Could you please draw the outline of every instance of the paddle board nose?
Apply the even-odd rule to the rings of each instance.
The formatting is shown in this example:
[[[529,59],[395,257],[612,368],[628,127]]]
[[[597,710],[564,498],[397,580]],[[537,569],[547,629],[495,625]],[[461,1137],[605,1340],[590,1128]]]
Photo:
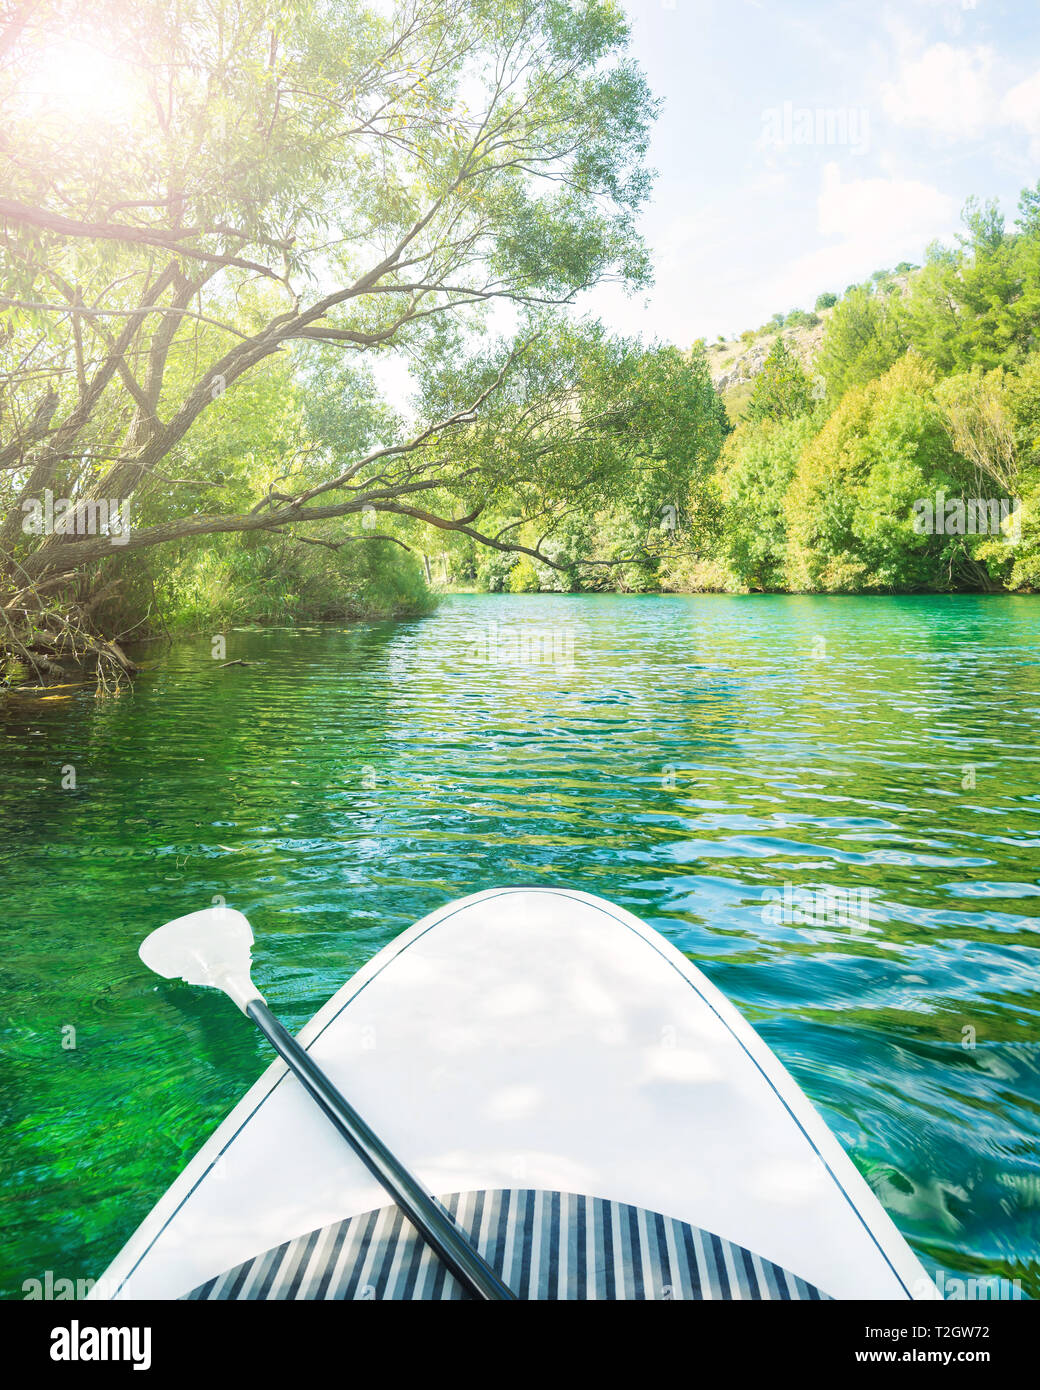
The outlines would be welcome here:
[[[523,1299],[769,1298],[908,1299],[940,1296],[920,1263],[823,1120],[770,1049],[726,997],[664,937],[627,911],[586,893],[504,887],[450,903],[406,930],[342,987],[300,1032],[301,1044],[432,1195],[437,1194],[496,1273]],[[270,1066],[172,1186],[111,1266],[103,1286],[118,1298],[450,1298],[463,1296],[455,1281],[415,1242],[396,1208],[280,1061]],[[236,955],[252,943],[246,919],[226,909],[215,919]],[[213,928],[212,910],[179,920],[181,941]],[[164,963],[165,927],[148,939],[148,956]]]

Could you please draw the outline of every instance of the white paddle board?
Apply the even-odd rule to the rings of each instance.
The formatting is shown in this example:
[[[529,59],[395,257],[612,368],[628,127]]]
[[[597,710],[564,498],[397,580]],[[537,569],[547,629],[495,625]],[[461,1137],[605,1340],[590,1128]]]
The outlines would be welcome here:
[[[729,1001],[666,939],[623,909],[579,891],[503,888],[452,902],[406,930],[342,987],[302,1030],[299,1040],[395,1154],[447,1208],[517,1295],[524,1299],[938,1298],[936,1287],[851,1161],[784,1067]],[[121,1299],[460,1298],[465,1296],[280,1060],[269,1067],[180,1175],[108,1269],[91,1296]]]

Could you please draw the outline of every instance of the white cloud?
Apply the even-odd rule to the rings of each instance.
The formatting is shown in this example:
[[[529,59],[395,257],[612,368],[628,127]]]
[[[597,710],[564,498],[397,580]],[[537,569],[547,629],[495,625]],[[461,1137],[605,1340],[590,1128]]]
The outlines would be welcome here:
[[[867,178],[842,181],[840,166],[836,162],[825,165],[817,206],[820,235],[853,241],[865,236],[878,245],[915,243],[920,247],[947,226],[954,210],[953,199],[932,186],[915,180],[892,178]]]
[[[896,80],[882,84],[882,100],[885,113],[898,124],[928,129],[937,134],[961,138],[981,135],[1000,119],[1000,106],[994,80],[997,57],[991,48],[982,46],[960,47],[938,42],[904,62]]]
[[[956,46],[942,41],[914,54],[905,53],[896,79],[881,85],[883,110],[898,125],[925,130],[948,139],[975,139],[1004,129],[1024,132],[1034,141],[1040,141],[1040,69],[1023,78],[989,46]]]
[[[956,201],[932,186],[915,180],[895,178],[868,178],[843,181],[838,164],[825,165],[817,206],[817,231],[830,242],[813,248],[784,267],[764,289],[763,301],[787,307],[797,305],[810,307],[815,295],[826,288],[839,293],[849,284],[861,280],[875,270],[892,266],[905,259],[919,264],[924,249],[932,240],[949,236],[958,223]]]
[[[1011,124],[1022,127],[1034,138],[1040,137],[1040,70],[1030,77],[1013,87],[1004,98],[1001,109],[1004,117]]]
[[[928,183],[897,177],[852,178],[844,182],[838,162],[824,166],[814,209],[799,226],[765,216],[743,219],[717,212],[678,217],[661,229],[656,241],[657,285],[646,306],[642,296],[626,300],[620,291],[599,290],[589,305],[616,331],[660,336],[685,346],[698,336],[715,337],[720,331],[730,334],[766,321],[773,312],[811,307],[821,290],[840,291],[874,271],[907,260],[919,263],[926,246],[937,238],[948,238],[958,226],[958,203]]]

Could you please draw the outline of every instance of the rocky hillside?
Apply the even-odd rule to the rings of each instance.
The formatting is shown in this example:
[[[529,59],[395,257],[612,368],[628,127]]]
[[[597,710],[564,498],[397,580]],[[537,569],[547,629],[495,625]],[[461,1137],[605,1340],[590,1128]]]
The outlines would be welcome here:
[[[734,339],[707,345],[707,358],[715,386],[723,396],[730,416],[734,421],[740,417],[750,395],[753,382],[778,336],[783,338],[811,378],[816,375],[815,363],[821,348],[828,320],[834,312],[833,308],[815,310],[816,323],[782,328],[777,331],[760,330],[756,333],[745,333]],[[898,267],[896,272],[879,272],[875,279],[881,279],[886,291],[905,295],[911,282],[911,273],[901,273]]]
[[[782,329],[777,332],[764,332],[749,341],[744,337],[707,346],[707,357],[715,386],[723,396],[729,413],[734,420],[740,417],[749,397],[754,379],[760,372],[767,356],[778,336],[783,338],[792,352],[796,355],[810,377],[815,374],[814,364],[822,343],[827,319],[834,310],[819,310],[819,321],[816,325]]]

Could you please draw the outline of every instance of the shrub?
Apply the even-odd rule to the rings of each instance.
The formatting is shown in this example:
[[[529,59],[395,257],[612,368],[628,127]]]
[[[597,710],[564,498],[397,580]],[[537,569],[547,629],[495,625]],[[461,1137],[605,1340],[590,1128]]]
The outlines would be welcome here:
[[[163,571],[155,595],[168,627],[175,630],[199,631],[231,622],[291,623],[408,616],[431,611],[436,602],[426,587],[420,563],[414,555],[389,542],[372,541],[349,545],[336,550],[251,534],[210,537],[184,545],[178,560]]]

